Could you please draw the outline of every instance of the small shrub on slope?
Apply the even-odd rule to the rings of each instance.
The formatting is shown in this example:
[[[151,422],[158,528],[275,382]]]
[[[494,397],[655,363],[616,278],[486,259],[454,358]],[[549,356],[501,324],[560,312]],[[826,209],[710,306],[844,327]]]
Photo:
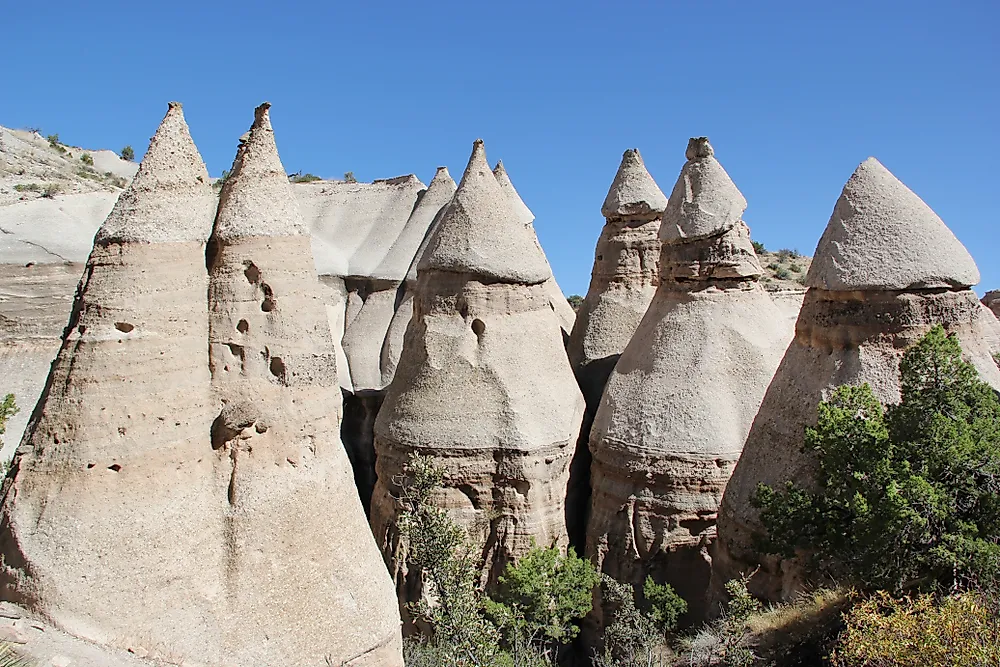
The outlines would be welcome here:
[[[938,602],[929,594],[897,600],[883,591],[856,605],[845,617],[847,628],[840,634],[830,662],[837,667],[980,667],[1000,665],[1000,618],[995,600],[991,603],[982,595],[969,592],[946,597]]]
[[[883,408],[868,385],[839,387],[829,401],[820,404],[817,426],[806,429],[806,449],[815,455],[818,468],[815,487],[802,487],[790,482],[784,488],[759,487],[754,499],[769,537],[760,544],[766,551],[790,557],[800,550],[811,555],[810,564],[816,573],[846,579],[870,590],[884,589],[895,593],[912,590],[949,590],[979,587],[995,590],[1000,582],[1000,401],[992,388],[980,380],[975,369],[961,358],[959,342],[937,325],[905,354],[901,363],[901,403]]]

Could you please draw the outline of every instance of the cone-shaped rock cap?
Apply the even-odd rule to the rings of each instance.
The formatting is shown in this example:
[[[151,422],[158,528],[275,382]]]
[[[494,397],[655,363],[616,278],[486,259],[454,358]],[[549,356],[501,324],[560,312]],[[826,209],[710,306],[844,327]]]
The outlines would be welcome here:
[[[488,165],[482,140],[477,140],[465,172],[456,192],[438,225],[418,266],[419,271],[433,270],[472,274],[503,282],[539,284],[551,276],[546,260],[531,231],[520,221]]]
[[[420,203],[421,206],[432,205],[439,206],[438,210],[425,235],[409,265],[405,280],[412,282],[417,281],[417,268],[427,249],[429,243],[435,232],[449,202],[457,189],[457,185],[446,167],[437,167],[437,171]]]
[[[690,139],[686,154],[687,160],[670,195],[660,229],[660,238],[667,242],[675,242],[686,239],[692,240],[717,235],[731,229],[741,217],[748,203],[714,155],[714,151],[705,136]]]
[[[290,236],[308,233],[278,154],[268,112],[270,104],[266,102],[255,109],[255,118],[246,140],[240,144],[228,178],[222,190],[213,235],[220,238],[237,238],[261,236]]]
[[[502,162],[499,160],[494,168],[493,173],[502,190],[507,198],[519,221],[526,225],[531,223],[534,219],[534,214],[526,205],[520,197],[509,177]]]
[[[806,280],[807,286],[836,291],[869,290],[900,290],[914,288],[966,287],[979,283],[979,271],[968,251],[934,212],[875,158],[868,158],[857,169],[845,185],[815,252]]]
[[[165,116],[153,137],[136,174],[97,233],[95,242],[171,242],[206,241],[211,230],[211,212],[204,209],[214,197],[205,165],[190,135],[180,103],[170,102]]]
[[[600,211],[605,218],[621,217],[638,218],[653,218],[662,214],[667,205],[667,199],[647,170],[638,149],[628,149],[624,153],[618,170]]]

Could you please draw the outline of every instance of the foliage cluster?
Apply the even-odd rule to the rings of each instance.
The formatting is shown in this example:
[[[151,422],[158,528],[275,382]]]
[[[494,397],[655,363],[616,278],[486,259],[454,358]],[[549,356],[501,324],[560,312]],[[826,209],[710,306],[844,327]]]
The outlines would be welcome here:
[[[764,244],[760,242],[756,241],[752,241],[752,243],[755,253],[758,255],[765,254],[763,253],[767,252]]]
[[[82,163],[88,166],[93,166],[94,162],[93,158],[90,154],[85,152],[81,155],[80,159]]]
[[[322,178],[311,173],[302,174],[301,171],[289,174],[289,182],[298,183],[307,183],[322,180]]]
[[[815,488],[789,483],[783,488],[759,487],[754,498],[769,536],[761,545],[766,551],[788,557],[805,553],[815,573],[853,582],[864,589],[900,592],[918,590],[995,589],[1000,581],[1000,401],[992,388],[980,380],[975,368],[962,359],[958,340],[938,325],[905,353],[901,363],[901,403],[883,408],[868,385],[839,387],[830,400],[820,403],[817,425],[806,430],[806,449],[815,456],[817,475]]]
[[[936,600],[931,593],[897,599],[884,592],[879,592],[870,598],[854,606],[845,616],[846,628],[841,634],[831,656],[831,663],[837,667],[935,667],[946,665],[965,667],[1000,665],[1000,616],[995,601],[980,594],[966,592]]]
[[[135,160],[135,154],[133,149],[130,145],[126,145],[120,152],[120,156],[123,160],[131,162]]]
[[[584,297],[578,294],[574,294],[567,297],[567,300],[570,306],[577,312],[584,302]]]

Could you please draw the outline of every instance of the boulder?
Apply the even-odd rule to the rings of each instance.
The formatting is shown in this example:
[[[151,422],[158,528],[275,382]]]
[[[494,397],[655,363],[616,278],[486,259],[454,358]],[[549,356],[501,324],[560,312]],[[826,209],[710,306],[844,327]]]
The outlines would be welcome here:
[[[659,285],[649,307],[609,377],[591,430],[592,496],[586,552],[603,571],[618,580],[642,585],[647,576],[673,586],[689,603],[689,620],[698,620],[706,611],[710,569],[709,550],[715,538],[715,523],[722,492],[739,456],[756,411],[793,332],[757,278],[762,274],[742,218],[743,197],[714,157],[706,138],[691,139],[686,161],[662,217]],[[725,214],[707,216],[712,209]]]
[[[346,452],[339,438],[341,399],[333,340],[315,269],[309,235],[280,161],[266,103],[258,107],[248,136],[239,148],[229,178],[223,188],[208,250],[209,358],[213,391],[221,406],[211,426],[211,452],[205,458],[214,462],[216,487],[224,489],[222,513],[226,538],[220,551],[224,567],[220,593],[227,609],[227,659],[235,664],[313,664],[402,665],[399,619],[391,584],[366,523]]]
[[[378,481],[372,498],[371,525],[391,571],[395,574],[403,603],[419,590],[419,573],[406,573],[405,563],[397,562],[398,482],[412,453],[427,455],[444,470],[444,486],[437,499],[482,549],[486,582],[494,582],[506,563],[528,551],[533,541],[539,545],[566,544],[563,508],[570,459],[583,411],[583,400],[566,359],[558,323],[543,284],[552,275],[530,229],[517,217],[487,164],[482,141],[477,141],[462,181],[431,236],[418,265],[412,319],[406,331],[400,361],[375,424]]]
[[[978,270],[968,254],[938,217],[913,193],[872,157],[860,165],[844,188],[818,246],[807,277],[808,290],[796,323],[795,335],[767,391],[746,442],[742,456],[728,484],[719,512],[718,537],[713,558],[713,598],[722,600],[726,581],[757,570],[749,585],[751,592],[769,601],[789,599],[806,586],[801,563],[762,554],[755,547],[755,537],[764,533],[759,514],[750,502],[758,484],[782,485],[789,481],[807,485],[814,479],[816,461],[802,449],[804,429],[816,423],[818,402],[827,399],[838,386],[868,383],[883,404],[899,402],[899,362],[904,352],[936,324],[957,335],[970,362],[974,364],[984,380],[1000,390],[1000,372],[991,355],[1000,345],[1000,334],[968,285],[978,279]]]

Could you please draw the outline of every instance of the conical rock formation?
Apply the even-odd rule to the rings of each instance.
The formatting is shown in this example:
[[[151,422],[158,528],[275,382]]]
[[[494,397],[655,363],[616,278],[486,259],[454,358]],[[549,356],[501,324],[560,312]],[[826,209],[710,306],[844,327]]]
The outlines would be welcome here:
[[[534,229],[533,222],[535,216],[522,200],[509,177],[502,162],[498,160],[493,172],[512,208],[516,219],[521,221],[531,232],[540,251],[541,247]],[[549,299],[551,307],[556,314],[565,337],[569,336],[573,328],[576,316],[565,295],[557,283],[546,258],[545,263],[548,268],[549,276],[543,285]]]
[[[763,532],[759,514],[749,502],[759,483],[779,486],[790,480],[807,485],[814,477],[814,460],[802,450],[804,427],[815,424],[818,403],[830,396],[836,386],[868,383],[882,403],[899,402],[899,363],[904,351],[937,323],[959,337],[964,352],[986,381],[1000,389],[1000,372],[990,355],[998,345],[996,330],[986,320],[991,319],[968,286],[979,274],[967,252],[932,211],[872,157],[860,165],[845,187],[814,256],[807,280],[809,287],[796,324],[796,333],[767,392],[721,503],[713,568],[713,594],[721,600],[724,582],[760,567],[749,583],[752,592],[771,601],[787,598],[803,587],[802,571],[797,561],[766,557],[756,551],[753,536]]]
[[[990,309],[998,319],[1000,316],[1000,290],[992,290],[985,294],[981,301],[983,305]]]
[[[667,199],[648,172],[637,149],[627,149],[601,209],[606,221],[597,243],[591,281],[586,297],[579,309],[567,347],[568,356],[586,400],[587,409],[572,466],[569,495],[567,500],[571,541],[582,552],[584,548],[587,516],[590,493],[590,473],[591,461],[588,444],[591,425],[607,380],[616,362],[635,332],[657,289],[660,246],[658,234]]]
[[[371,524],[401,588],[401,602],[411,598],[419,588],[419,579],[406,580],[405,564],[396,562],[397,480],[412,452],[429,456],[445,470],[445,486],[438,500],[483,546],[486,576],[493,581],[506,562],[524,553],[534,539],[540,546],[566,541],[563,507],[569,463],[583,411],[583,401],[565,356],[558,326],[542,285],[550,273],[529,229],[516,217],[487,164],[482,142],[477,141],[463,179],[420,260],[413,309],[400,362],[375,425],[378,479],[372,501]]]
[[[266,105],[258,108],[249,135],[239,150],[222,193],[209,247],[209,350],[213,389],[222,407],[211,428],[218,484],[226,486],[224,576],[220,595],[226,600],[231,621],[225,630],[230,660],[237,664],[321,664],[325,661],[363,665],[402,665],[399,620],[392,589],[357,496],[348,459],[339,438],[340,395],[333,342],[314,267],[309,235],[302,221],[277,152]]]
[[[593,503],[587,533],[587,552],[604,571],[619,580],[642,584],[647,575],[670,584],[688,601],[693,619],[705,612],[710,572],[708,549],[715,538],[715,519],[722,493],[769,382],[792,333],[757,278],[761,274],[752,246],[743,254],[750,235],[741,218],[743,199],[703,138],[695,140],[668,203],[661,227],[660,283],[656,295],[609,378],[591,432]],[[706,210],[726,211],[725,215],[703,216]]]
[[[202,661],[221,663],[218,583],[225,565],[222,558],[224,493],[215,484],[207,435],[214,417],[204,352],[208,326],[204,245],[211,228],[215,201],[206,169],[188,131],[180,105],[172,102],[138,171],[97,234],[55,362],[3,489],[0,578],[4,598],[28,607],[66,631],[98,643],[143,647]]]

